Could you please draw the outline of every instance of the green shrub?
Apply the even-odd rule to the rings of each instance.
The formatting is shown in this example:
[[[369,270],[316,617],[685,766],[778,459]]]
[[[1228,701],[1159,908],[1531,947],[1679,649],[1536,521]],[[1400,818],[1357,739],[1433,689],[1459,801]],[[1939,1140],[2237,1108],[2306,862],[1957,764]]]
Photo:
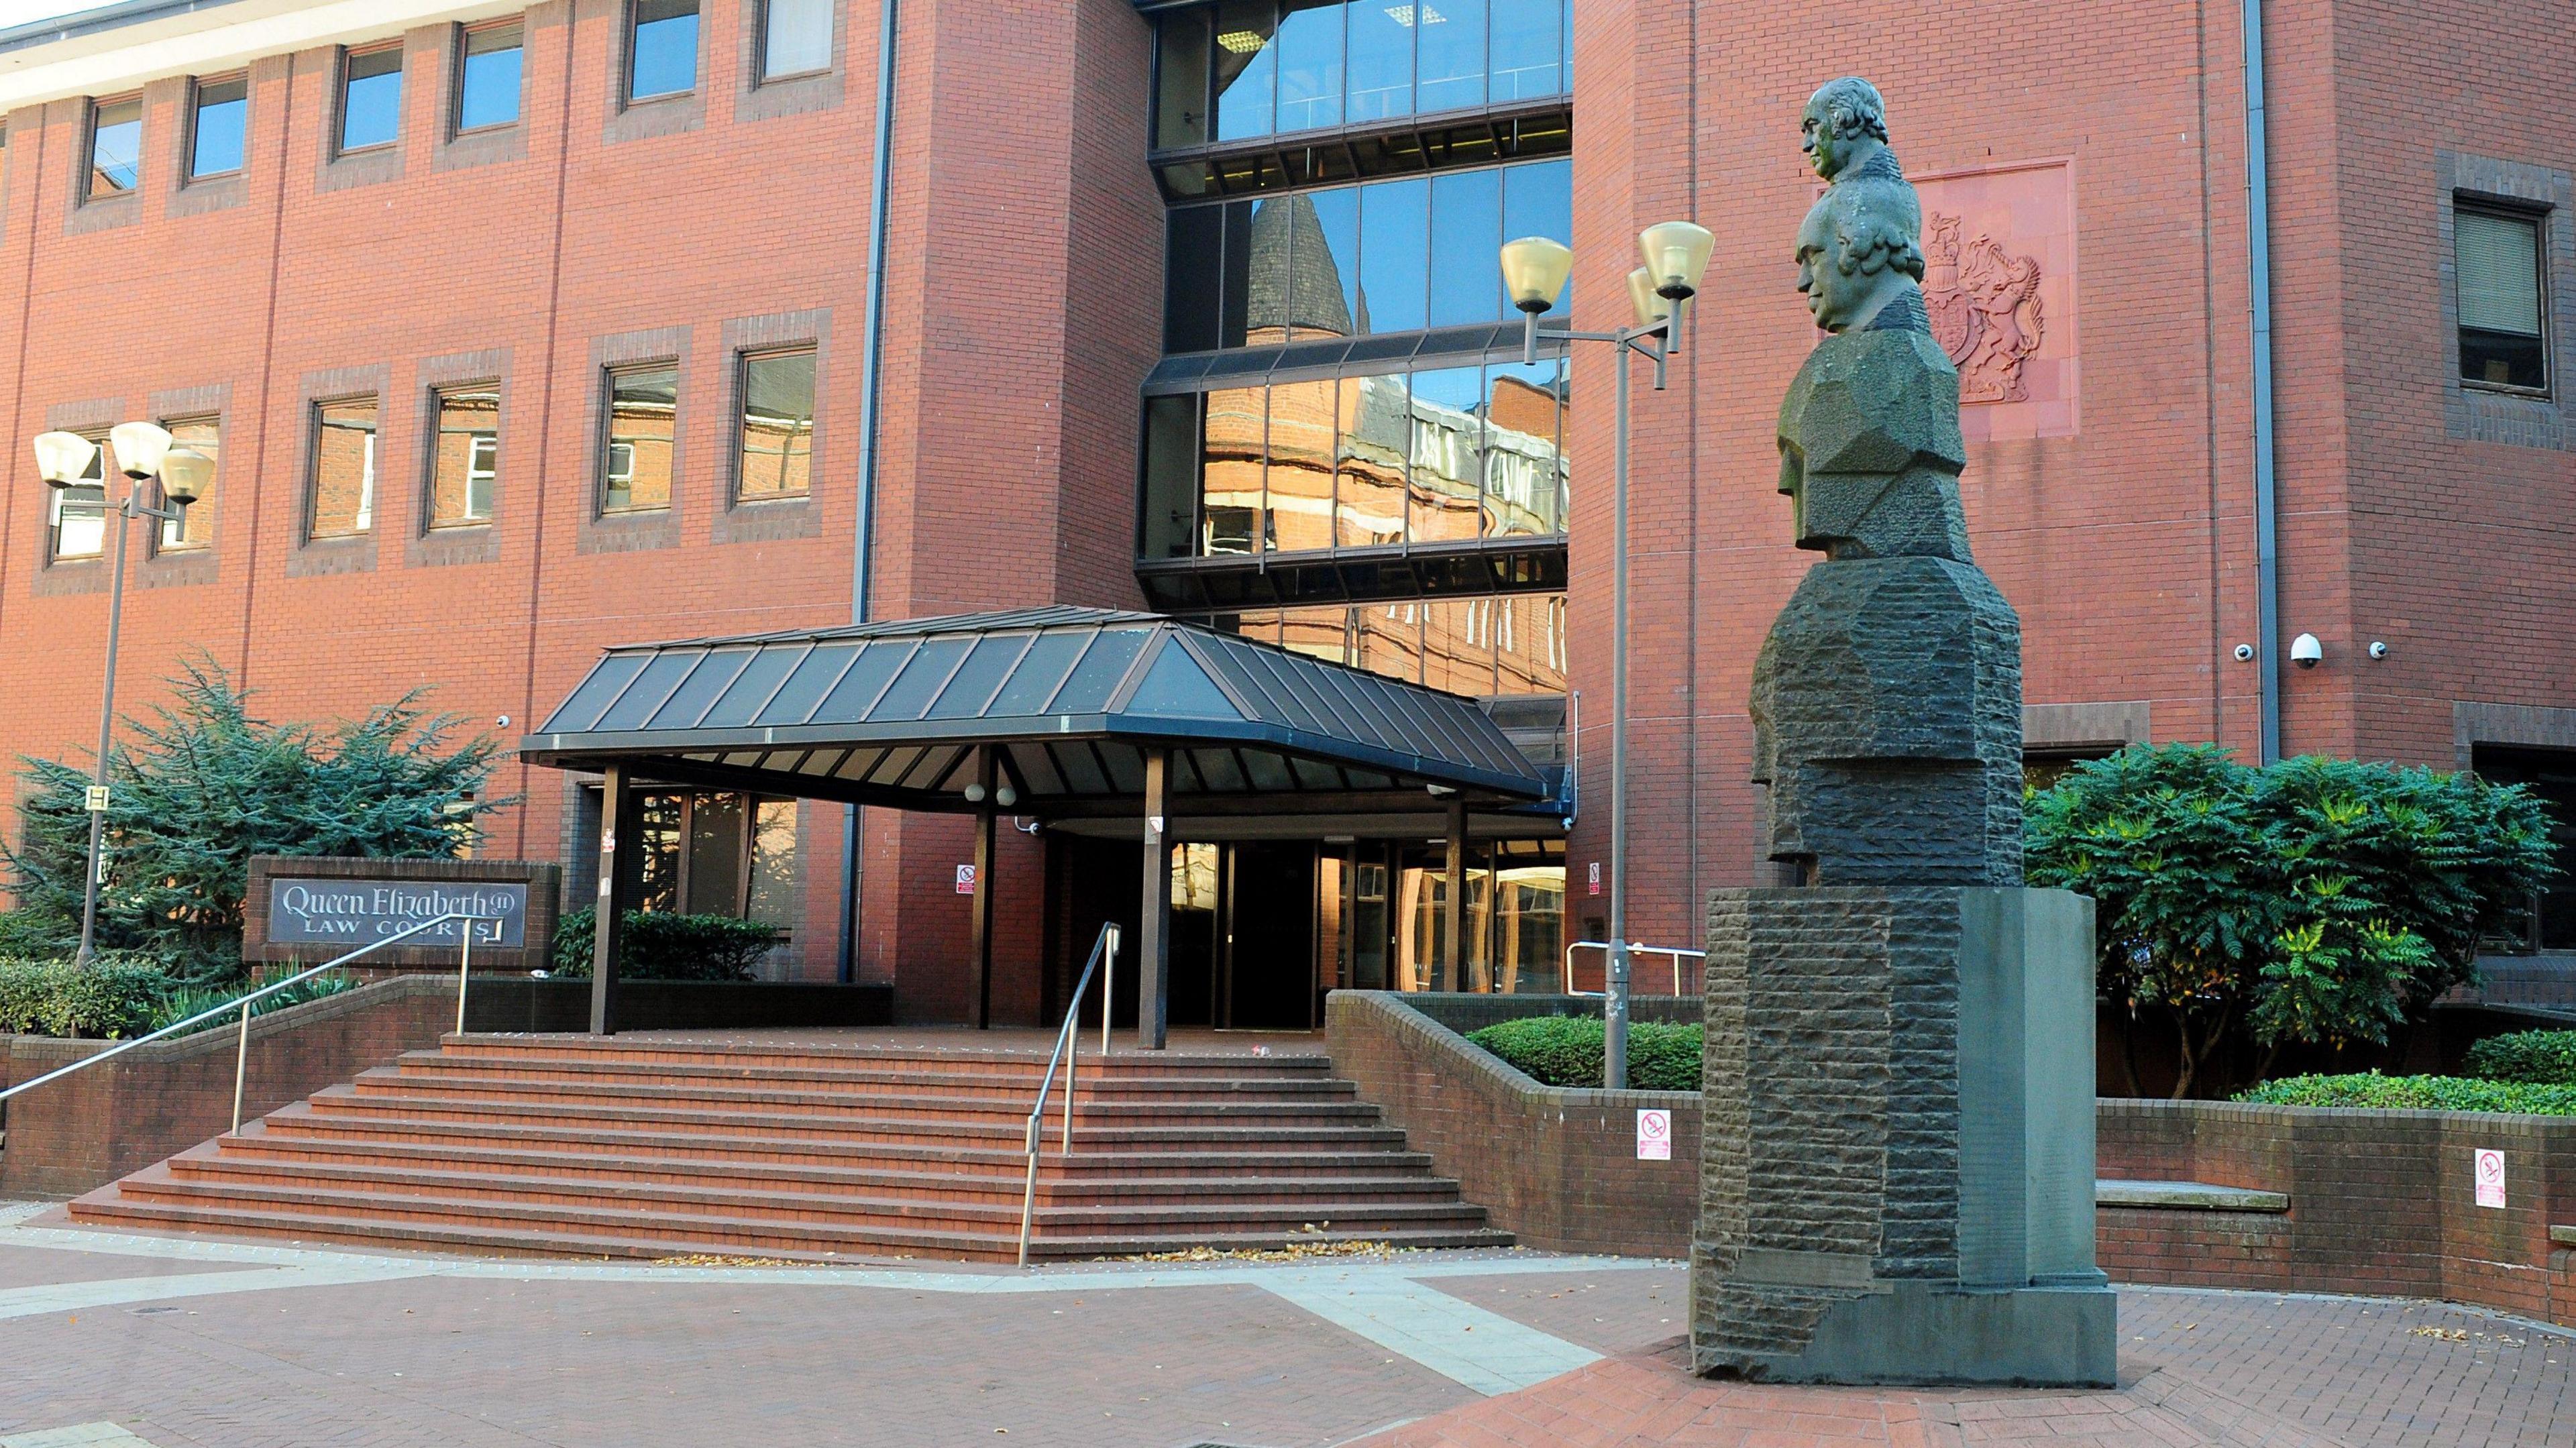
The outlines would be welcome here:
[[[2576,1030],[2532,1030],[2496,1036],[2475,1043],[2467,1054],[2464,1075],[2491,1081],[2576,1087]]]
[[[727,915],[629,911],[624,917],[620,979],[692,981],[749,981],[755,966],[776,943],[775,931],[767,924]],[[589,978],[596,936],[596,908],[587,907],[562,916],[552,941],[553,974],[559,977]]]
[[[35,911],[13,910],[0,913],[0,960],[45,960],[73,954],[77,942],[77,919],[67,921]]]
[[[1603,1082],[1605,1026],[1601,1019],[1588,1017],[1532,1017],[1498,1023],[1470,1033],[1467,1039],[1550,1087],[1599,1087]],[[1632,1022],[1629,1031],[1629,1083],[1632,1090],[1693,1091],[1701,1089],[1702,1026]]]
[[[236,1000],[256,986],[245,984],[237,986],[209,987],[178,986],[165,995],[155,1011],[149,1028],[157,1030]],[[262,998],[251,1007],[255,1017],[327,997],[355,988],[361,982],[346,973],[335,972],[315,977]],[[200,1026],[199,1030],[217,1028],[238,1019],[238,1015],[219,1017]]]
[[[2576,1085],[2547,1085],[2434,1076],[2387,1077],[2374,1073],[2353,1075],[2309,1075],[2266,1082],[2238,1094],[2235,1099],[2250,1103],[2295,1106],[2459,1111],[2576,1116]]]
[[[157,1011],[175,986],[171,976],[155,963],[103,955],[85,970],[68,961],[0,960],[0,1033],[114,1039],[144,1034],[155,1028]]]

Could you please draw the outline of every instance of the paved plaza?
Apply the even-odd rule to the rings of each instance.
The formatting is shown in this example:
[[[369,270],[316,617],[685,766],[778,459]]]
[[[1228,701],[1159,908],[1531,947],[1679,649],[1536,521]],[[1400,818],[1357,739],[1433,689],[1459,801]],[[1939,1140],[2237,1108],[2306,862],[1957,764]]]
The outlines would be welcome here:
[[[826,1269],[414,1257],[88,1232],[33,1204],[0,1211],[0,1448],[261,1448],[329,1444],[439,1448],[781,1444],[945,1445],[971,1442],[1280,1448],[1376,1440],[1385,1445],[1544,1443],[1961,1444],[2048,1436],[2060,1442],[2295,1445],[2564,1444],[2576,1440],[2576,1338],[2511,1319],[2431,1303],[2145,1289],[2121,1293],[2122,1390],[2094,1395],[1748,1389],[1689,1380],[1670,1365],[1685,1316],[1681,1265],[1502,1252],[1267,1262],[1114,1263],[1022,1271],[902,1262]]]

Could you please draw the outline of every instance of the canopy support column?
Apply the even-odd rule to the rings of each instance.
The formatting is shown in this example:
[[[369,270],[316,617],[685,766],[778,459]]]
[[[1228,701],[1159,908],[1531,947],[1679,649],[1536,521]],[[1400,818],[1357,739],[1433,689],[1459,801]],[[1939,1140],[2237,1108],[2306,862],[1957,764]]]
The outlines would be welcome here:
[[[593,1035],[613,1035],[616,1030],[619,959],[622,953],[624,915],[634,908],[641,883],[642,849],[641,832],[642,794],[630,786],[624,765],[612,762],[604,766],[602,828],[599,846],[590,1028]]]
[[[1435,991],[1465,989],[1462,962],[1466,804],[1463,796],[1451,795],[1447,807],[1446,861],[1446,898],[1444,904],[1444,927],[1445,939],[1434,984]]]
[[[977,827],[974,864],[974,891],[971,901],[971,943],[973,978],[970,999],[970,1026],[980,1030],[990,1026],[995,881],[994,876],[996,828],[994,751],[989,747],[978,747],[976,772],[983,799],[975,820]]]
[[[1169,750],[1157,748],[1145,751],[1144,829],[1142,839],[1143,886],[1139,929],[1137,1039],[1141,1049],[1160,1050],[1166,1047],[1169,998],[1169,945],[1171,933],[1171,856],[1167,841]]]

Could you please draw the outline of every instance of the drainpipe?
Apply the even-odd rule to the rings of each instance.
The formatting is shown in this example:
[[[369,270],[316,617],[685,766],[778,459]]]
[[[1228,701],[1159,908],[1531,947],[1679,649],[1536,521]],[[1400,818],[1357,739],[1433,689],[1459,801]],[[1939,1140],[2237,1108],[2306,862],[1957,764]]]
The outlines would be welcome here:
[[[2260,692],[2260,759],[2266,765],[2282,756],[2281,723],[2271,287],[2269,233],[2268,150],[2262,0],[2242,0],[2246,118],[2251,337],[2254,498],[2258,581],[2257,662]]]
[[[881,0],[877,99],[872,160],[870,229],[865,274],[866,315],[861,374],[860,454],[855,486],[856,517],[850,617],[855,625],[870,621],[870,591],[880,425],[880,383],[883,348],[884,261],[887,243],[900,0]],[[855,980],[855,951],[860,889],[858,808],[845,804],[843,815],[841,905],[836,977],[845,984]]]

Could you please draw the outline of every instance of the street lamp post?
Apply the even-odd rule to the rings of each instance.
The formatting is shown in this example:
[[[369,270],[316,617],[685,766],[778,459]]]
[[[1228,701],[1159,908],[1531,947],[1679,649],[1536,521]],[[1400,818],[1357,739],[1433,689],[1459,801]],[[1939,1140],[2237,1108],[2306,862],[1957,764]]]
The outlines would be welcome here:
[[[108,806],[109,756],[129,523],[138,517],[170,522],[184,518],[184,509],[199,498],[213,471],[213,460],[194,450],[173,447],[169,432],[149,422],[128,422],[111,429],[110,442],[118,470],[129,480],[126,496],[111,508],[107,499],[108,469],[100,467],[101,513],[116,532],[102,707],[93,784],[85,802],[90,821],[82,930],[76,964],[85,968],[93,961],[98,897],[101,879],[104,817]],[[101,453],[97,443],[77,434],[52,430],[33,439],[40,474],[47,485],[60,491],[80,484]]]
[[[1632,271],[1628,279],[1634,324],[1609,333],[1550,328],[1544,335],[1572,342],[1604,342],[1615,347],[1614,572],[1609,940],[1605,1004],[1605,1089],[1625,1089],[1632,958],[1626,916],[1627,815],[1626,750],[1628,728],[1630,363],[1638,355],[1654,362],[1654,389],[1666,388],[1668,359],[1679,352],[1681,327],[1689,301],[1699,288],[1714,243],[1710,232],[1692,223],[1673,220],[1646,228],[1639,238],[1645,265]],[[1524,360],[1535,362],[1540,315],[1555,305],[1573,268],[1572,250],[1546,237],[1527,237],[1504,244],[1500,263],[1508,292],[1524,316]]]

